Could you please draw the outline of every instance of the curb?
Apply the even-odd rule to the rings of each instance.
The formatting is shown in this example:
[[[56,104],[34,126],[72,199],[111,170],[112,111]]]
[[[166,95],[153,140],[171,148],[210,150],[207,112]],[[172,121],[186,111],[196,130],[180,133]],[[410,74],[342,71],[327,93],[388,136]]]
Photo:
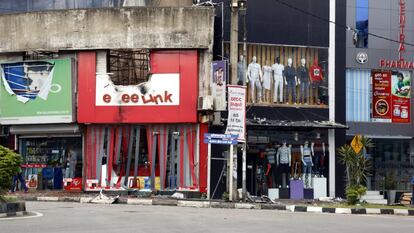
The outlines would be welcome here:
[[[121,204],[151,206],[174,206],[181,207],[204,208],[214,208],[237,209],[253,209],[285,211],[290,212],[313,213],[336,214],[368,215],[383,215],[406,216],[414,216],[414,210],[402,209],[389,209],[367,208],[335,208],[312,206],[292,205],[257,203],[237,203],[216,201],[196,200],[182,200],[162,198],[128,198],[121,201]],[[94,198],[90,197],[52,197],[42,196],[44,197],[30,198],[26,201],[38,201],[61,202],[68,202],[89,203]],[[25,213],[17,213],[11,216],[20,216],[17,214],[25,214],[26,210]],[[6,214],[0,214],[1,217]]]

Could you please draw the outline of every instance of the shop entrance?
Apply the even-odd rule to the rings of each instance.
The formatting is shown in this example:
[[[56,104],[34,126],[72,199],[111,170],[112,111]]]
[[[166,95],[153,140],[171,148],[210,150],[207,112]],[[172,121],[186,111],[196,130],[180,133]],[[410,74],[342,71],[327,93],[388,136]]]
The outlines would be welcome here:
[[[199,175],[198,136],[199,125],[124,125],[102,126],[103,125],[88,126],[87,131],[87,136],[86,155],[87,165],[85,168],[86,180],[86,189],[108,188],[109,189],[135,189],[168,190],[182,189],[197,190],[199,186]]]
[[[328,157],[329,157],[327,134],[327,130],[316,130],[310,129],[293,131],[287,130],[248,130],[248,137],[247,166],[247,189],[250,194],[257,196],[265,195],[270,196],[275,195],[276,198],[290,198],[291,189],[293,184],[300,183],[303,189],[307,191],[313,195],[301,197],[303,198],[314,199],[314,189],[320,189],[317,195],[327,196]],[[318,179],[323,180],[321,184],[315,185],[315,179]]]
[[[64,178],[82,178],[82,168],[83,164],[82,157],[82,137],[78,137],[64,137],[42,138],[20,138],[20,152],[23,157],[23,162],[22,167],[23,173],[27,182],[27,186],[32,189],[45,190],[59,190],[63,189],[63,182]]]

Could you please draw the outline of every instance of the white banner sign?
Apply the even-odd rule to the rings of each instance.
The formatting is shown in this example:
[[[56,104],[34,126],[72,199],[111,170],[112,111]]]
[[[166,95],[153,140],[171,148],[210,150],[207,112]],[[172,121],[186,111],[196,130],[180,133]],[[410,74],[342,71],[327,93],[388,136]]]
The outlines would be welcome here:
[[[118,85],[114,85],[108,74],[96,74],[96,106],[176,106],[180,104],[180,79],[179,74],[173,73],[175,74],[152,74],[147,82],[141,83],[137,85],[130,85],[126,86]]]
[[[231,134],[238,135],[238,141],[245,141],[245,129],[246,99],[246,87],[242,86],[232,85],[228,85],[228,121],[226,130],[225,134]]]

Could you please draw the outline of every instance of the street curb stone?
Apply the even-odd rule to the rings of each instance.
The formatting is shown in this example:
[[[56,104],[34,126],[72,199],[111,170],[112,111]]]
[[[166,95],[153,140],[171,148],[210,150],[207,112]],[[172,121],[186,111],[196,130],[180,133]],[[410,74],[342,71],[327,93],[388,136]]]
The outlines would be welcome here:
[[[278,204],[258,203],[239,203],[199,200],[182,200],[162,198],[155,198],[151,199],[145,198],[123,198],[120,202],[131,205],[149,205],[172,206],[184,207],[203,208],[215,208],[238,209],[252,209],[275,210],[294,212],[322,213],[341,214],[349,214],[360,215],[362,214],[379,215],[414,216],[414,210],[400,209],[389,209],[367,208],[333,208],[313,206],[302,206]],[[22,199],[29,201],[39,201],[62,202],[69,202],[90,203],[93,197],[58,197],[43,196],[39,197],[27,197]],[[26,213],[20,213],[0,214],[0,218],[10,216],[19,216],[18,214],[24,215]]]

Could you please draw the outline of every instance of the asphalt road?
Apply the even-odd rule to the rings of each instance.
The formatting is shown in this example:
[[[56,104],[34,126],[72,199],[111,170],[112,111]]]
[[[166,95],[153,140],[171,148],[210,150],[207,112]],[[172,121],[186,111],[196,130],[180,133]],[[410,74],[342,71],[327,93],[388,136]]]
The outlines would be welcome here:
[[[184,232],[236,232],[263,233],[267,232],[278,233],[288,232],[297,233],[328,233],[342,232],[365,233],[373,232],[377,233],[404,232],[414,232],[414,217],[389,216],[321,214],[305,213],[293,213],[270,210],[204,209],[177,207],[155,206],[107,205],[102,205],[71,203],[27,202],[27,210],[43,213],[42,217],[0,220],[0,233],[39,233],[52,232],[56,233],[63,232],[97,232],[101,233],[112,232],[155,232],[159,233]]]

